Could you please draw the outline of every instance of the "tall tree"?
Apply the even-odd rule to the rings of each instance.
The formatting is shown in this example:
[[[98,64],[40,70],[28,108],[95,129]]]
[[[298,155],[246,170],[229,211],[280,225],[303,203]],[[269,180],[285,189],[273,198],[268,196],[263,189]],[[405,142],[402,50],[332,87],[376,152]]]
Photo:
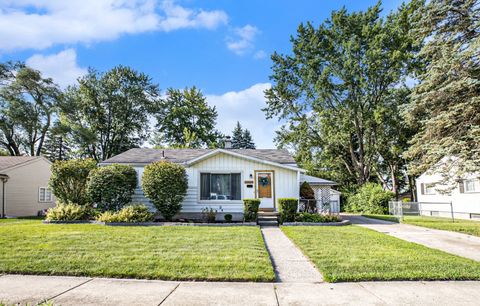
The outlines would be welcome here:
[[[239,121],[237,121],[236,125],[233,131],[232,132],[232,148],[237,149],[241,148],[243,141],[243,130],[241,125]]]
[[[159,100],[159,90],[158,85],[154,84],[149,76],[124,66],[118,66],[105,73],[100,73],[91,69],[88,74],[80,79],[78,85],[68,89],[65,101],[62,105],[62,124],[68,126],[72,138],[79,155],[93,158],[98,161],[104,160],[131,148],[140,146],[149,136],[149,116],[155,109]]]
[[[280,147],[289,147],[294,149],[301,164],[307,164],[311,167],[330,170],[341,175],[344,183],[353,182],[360,185],[375,177],[375,166],[379,159],[377,144],[377,136],[387,123],[380,114],[390,107],[397,88],[402,86],[411,58],[411,51],[415,46],[409,29],[408,13],[420,4],[414,1],[407,6],[402,6],[399,12],[390,13],[385,19],[381,17],[380,3],[364,12],[349,13],[344,9],[332,13],[331,18],[316,28],[310,23],[301,24],[298,28],[296,37],[292,37],[293,53],[288,55],[272,54],[273,72],[271,78],[274,84],[266,93],[267,106],[264,110],[268,118],[276,117],[287,122],[277,133],[276,141]]]
[[[62,94],[58,86],[49,78],[43,78],[40,72],[18,63],[14,64],[9,63],[1,65],[0,77],[4,80],[0,80],[0,128],[1,133],[0,140],[0,144],[12,155],[18,155],[27,154],[33,156],[40,156],[49,130],[52,125],[59,101],[62,99]]]
[[[435,165],[436,169],[443,173],[445,182],[454,180],[466,173],[480,171],[480,10],[479,0],[432,0],[419,13],[420,17],[418,25],[419,39],[427,41],[418,56],[425,64],[425,68],[418,74],[418,84],[414,88],[411,102],[406,111],[407,120],[413,125],[419,125],[420,129],[413,139],[412,144],[406,155],[411,160],[410,169],[414,175],[425,171]]]
[[[155,145],[166,145],[176,147],[180,147],[185,146],[188,140],[189,147],[195,148],[209,146],[217,142],[219,135],[215,128],[217,116],[217,112],[214,106],[209,106],[204,95],[195,87],[180,90],[171,88],[167,90],[166,97],[160,103],[155,116],[157,121],[156,128],[156,136]],[[191,135],[195,135],[194,139],[191,138],[187,140],[185,136],[185,130]]]
[[[256,148],[251,135],[250,131],[247,129],[246,128],[243,132],[242,139],[242,148],[245,149],[254,149]]]
[[[47,136],[43,150],[43,155],[53,162],[60,160],[68,160],[74,156],[72,148],[71,139],[69,136],[69,127],[62,124],[60,120],[54,123],[54,124],[48,132]]]

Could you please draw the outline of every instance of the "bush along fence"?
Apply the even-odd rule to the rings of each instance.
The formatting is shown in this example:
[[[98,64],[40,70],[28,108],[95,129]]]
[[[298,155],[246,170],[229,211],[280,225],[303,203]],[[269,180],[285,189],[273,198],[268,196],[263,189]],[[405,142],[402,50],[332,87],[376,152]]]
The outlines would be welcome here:
[[[294,225],[346,225],[351,223],[346,220],[342,220],[338,214],[331,214],[329,211],[320,213],[315,210],[315,212],[310,212],[307,210],[301,211],[299,204],[299,200],[295,198],[279,198],[278,201],[279,212],[280,216],[280,220],[282,224],[287,226]]]

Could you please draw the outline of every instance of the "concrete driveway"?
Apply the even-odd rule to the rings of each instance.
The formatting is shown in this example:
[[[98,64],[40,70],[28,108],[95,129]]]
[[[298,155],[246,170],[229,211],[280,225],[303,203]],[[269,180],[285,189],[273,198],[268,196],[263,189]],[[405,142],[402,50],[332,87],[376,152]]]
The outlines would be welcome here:
[[[72,277],[45,276],[4,275],[0,277],[0,302],[9,304],[34,305],[46,300],[51,301],[55,305],[225,305],[270,305],[274,306],[283,305],[443,305],[477,305],[480,298],[480,282],[368,282],[331,284],[327,283],[241,283],[209,282],[180,282]]]
[[[432,229],[428,228],[405,224],[394,223],[392,222],[374,219],[356,215],[343,215],[344,218],[350,220],[354,224],[371,229],[408,241],[420,244],[432,248],[438,249],[449,253],[479,261],[480,261],[480,237],[473,236],[456,232]]]

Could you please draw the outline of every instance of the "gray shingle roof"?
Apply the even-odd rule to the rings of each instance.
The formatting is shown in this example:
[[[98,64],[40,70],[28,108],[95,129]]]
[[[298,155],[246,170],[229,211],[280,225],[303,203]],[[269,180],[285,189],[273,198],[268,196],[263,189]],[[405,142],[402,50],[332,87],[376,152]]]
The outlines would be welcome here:
[[[301,183],[306,182],[310,184],[311,185],[338,185],[336,182],[320,178],[303,174],[301,174],[300,179],[300,181]]]
[[[103,163],[109,163],[146,164],[161,160],[164,153],[165,160],[176,163],[183,163],[204,155],[215,150],[216,149],[162,149],[140,148],[135,148],[103,161]],[[234,152],[245,156],[252,157],[272,162],[283,164],[297,164],[288,151],[284,150],[268,149],[229,149],[228,151]]]
[[[42,157],[22,156],[0,156],[0,171],[25,163],[31,161],[35,159],[41,158]]]

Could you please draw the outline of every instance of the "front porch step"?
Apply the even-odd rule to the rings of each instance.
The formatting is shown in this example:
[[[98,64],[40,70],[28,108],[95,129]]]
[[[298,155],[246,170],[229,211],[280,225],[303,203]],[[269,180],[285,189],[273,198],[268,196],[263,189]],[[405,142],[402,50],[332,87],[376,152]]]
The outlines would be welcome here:
[[[258,216],[257,219],[259,221],[276,221],[278,220],[278,216]]]
[[[274,227],[278,226],[278,222],[277,220],[273,221],[258,220],[258,222],[257,220],[258,225],[263,226],[276,226]]]

